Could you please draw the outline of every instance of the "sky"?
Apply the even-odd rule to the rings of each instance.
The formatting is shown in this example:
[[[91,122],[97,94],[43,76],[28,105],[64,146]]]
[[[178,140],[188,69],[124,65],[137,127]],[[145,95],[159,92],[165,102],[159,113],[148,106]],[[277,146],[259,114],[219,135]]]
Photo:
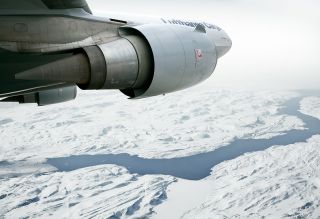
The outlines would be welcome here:
[[[228,33],[234,43],[230,52],[219,60],[218,65],[213,76],[200,86],[204,87],[254,89],[318,89],[320,80],[320,58],[319,54],[320,48],[320,15],[319,11],[320,1],[314,0],[270,0],[266,1],[258,0],[201,0],[193,1],[189,0],[177,1],[164,0],[160,1],[140,0],[133,1],[123,0],[112,1],[108,0],[87,0],[94,13],[108,12],[146,16],[170,17],[191,20],[204,20],[218,25]]]

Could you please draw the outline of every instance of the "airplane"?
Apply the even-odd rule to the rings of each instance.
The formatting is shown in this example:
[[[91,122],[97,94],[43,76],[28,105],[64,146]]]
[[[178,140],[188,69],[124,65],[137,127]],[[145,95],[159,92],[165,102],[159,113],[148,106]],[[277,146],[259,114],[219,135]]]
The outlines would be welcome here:
[[[98,17],[93,14],[85,0],[1,0],[0,9],[0,98],[2,102],[35,103],[41,106],[59,103],[75,99],[77,94],[77,87],[83,90],[96,90],[117,89],[130,98],[135,99],[145,98],[164,94],[188,88],[205,80],[214,72],[218,60],[231,49],[232,42],[227,33],[218,26],[205,22],[161,18],[145,19],[141,16],[133,18],[114,15],[106,17]]]

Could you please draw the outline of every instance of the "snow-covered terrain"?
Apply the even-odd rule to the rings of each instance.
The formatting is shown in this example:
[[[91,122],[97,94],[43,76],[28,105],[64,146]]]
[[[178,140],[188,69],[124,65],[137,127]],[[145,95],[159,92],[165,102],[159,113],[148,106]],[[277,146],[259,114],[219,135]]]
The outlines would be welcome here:
[[[210,176],[203,180],[194,182],[185,180],[181,180],[168,189],[168,201],[164,204],[159,206],[154,210],[158,213],[153,218],[164,218],[171,215],[175,218],[292,218],[320,218],[320,172],[319,168],[320,162],[320,135],[316,135],[306,142],[283,146],[275,146],[266,150],[261,152],[249,153],[236,159],[230,161],[226,161],[214,167]],[[300,104],[300,111],[307,115],[310,115],[319,118],[320,112],[319,98],[315,97],[305,97]]]
[[[301,104],[301,112],[317,118],[320,119],[320,98],[312,96],[313,97],[307,97],[302,100],[300,106]]]
[[[56,218],[74,218],[109,217],[114,216],[115,218],[122,217],[129,217],[134,214],[136,216],[144,216],[152,213],[152,207],[161,203],[166,197],[166,189],[168,185],[174,181],[173,177],[165,176],[138,176],[129,174],[124,168],[111,165],[105,165],[96,167],[86,168],[68,173],[48,172],[36,172],[32,174],[29,173],[23,176],[4,179],[0,181],[0,215],[4,215],[8,218],[23,218],[27,216],[47,218],[51,217]]]
[[[216,91],[185,91],[161,97],[132,101],[117,92],[106,92],[80,95],[76,101],[54,106],[38,107],[31,105],[0,104],[0,136],[1,140],[0,151],[0,160],[19,160],[31,158],[35,159],[80,154],[91,154],[126,153],[151,158],[166,158],[179,157],[211,151],[228,143],[237,138],[270,138],[292,129],[303,129],[303,122],[295,117],[284,115],[277,115],[278,108],[287,100],[297,94],[290,92],[257,92],[218,90]]]
[[[320,172],[319,168],[320,162],[320,136],[315,136],[306,143],[299,143],[287,146],[276,146],[265,151],[247,154],[236,159],[222,163],[212,169],[212,175],[201,181],[191,183],[180,179],[168,193],[168,202],[160,206],[154,211],[158,212],[157,218],[162,218],[170,212],[182,218],[216,218],[286,218],[290,217],[299,218],[320,218]],[[189,198],[196,203],[196,206],[187,206]],[[193,193],[197,194],[202,193],[198,200],[193,200]],[[176,196],[179,194],[189,193],[187,197],[182,196]],[[177,209],[181,209],[177,213]]]
[[[204,91],[189,90],[166,96],[142,100],[132,101],[115,92],[91,93],[81,93],[77,101],[46,107],[37,107],[30,105],[0,104],[0,216],[7,218],[35,217],[72,218],[131,218],[155,216],[161,218],[176,218],[182,216],[186,218],[239,217],[251,217],[268,216],[283,217],[296,214],[313,216],[320,215],[317,209],[319,202],[319,171],[315,168],[320,164],[317,148],[320,136],[315,136],[306,143],[298,143],[287,146],[276,146],[265,151],[247,154],[213,167],[211,176],[199,181],[189,181],[162,175],[140,175],[131,173],[124,167],[113,165],[103,165],[80,168],[67,172],[59,171],[45,161],[49,158],[67,157],[71,155],[100,154],[115,154],[126,153],[144,158],[177,158],[209,152],[227,145],[236,139],[270,139],[284,134],[291,130],[305,130],[304,122],[297,117],[278,113],[284,103],[290,99],[298,96],[296,92],[285,92],[224,90]],[[317,106],[309,107],[310,103],[306,97],[301,103],[301,111],[306,114],[315,115]]]

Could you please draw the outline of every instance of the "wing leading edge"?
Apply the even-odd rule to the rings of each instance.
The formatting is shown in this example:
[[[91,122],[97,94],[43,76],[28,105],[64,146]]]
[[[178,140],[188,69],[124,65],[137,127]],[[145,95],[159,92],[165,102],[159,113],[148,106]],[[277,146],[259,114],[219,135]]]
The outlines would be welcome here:
[[[81,8],[85,10],[87,12],[91,14],[93,14],[92,13],[86,1],[87,0],[42,0],[43,3],[50,9],[64,9],[77,8]]]
[[[92,13],[86,1],[87,0],[1,0],[0,9],[1,10],[41,10],[62,9],[68,9],[81,8],[88,13],[92,14]]]

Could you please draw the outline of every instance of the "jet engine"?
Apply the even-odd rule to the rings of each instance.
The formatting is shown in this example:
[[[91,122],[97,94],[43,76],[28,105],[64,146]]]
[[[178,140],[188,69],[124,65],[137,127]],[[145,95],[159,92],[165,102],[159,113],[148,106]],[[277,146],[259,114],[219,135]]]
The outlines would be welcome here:
[[[72,56],[16,74],[16,79],[31,80],[37,80],[72,83],[76,84],[82,89],[86,90],[97,89],[118,89],[131,98],[143,98],[172,92],[193,86],[208,78],[213,72],[216,66],[218,57],[215,45],[209,37],[204,26],[200,24],[194,29],[184,26],[160,24],[146,24],[132,27],[126,26],[119,29],[119,38],[107,43],[103,43],[95,46],[86,47],[81,51]]]

